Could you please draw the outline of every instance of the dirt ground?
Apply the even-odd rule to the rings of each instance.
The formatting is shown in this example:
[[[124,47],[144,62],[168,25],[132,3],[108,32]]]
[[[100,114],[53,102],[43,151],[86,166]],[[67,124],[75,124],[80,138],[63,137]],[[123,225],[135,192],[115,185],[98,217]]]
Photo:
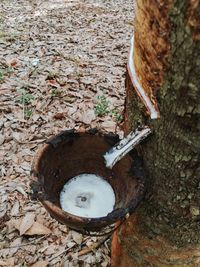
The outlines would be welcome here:
[[[29,187],[31,164],[37,150],[45,140],[65,129],[72,129],[81,130],[96,127],[106,132],[113,131],[122,134],[119,126],[121,122],[124,102],[124,80],[133,23],[133,0],[97,0],[1,0],[0,5],[0,266],[33,266],[37,267],[54,266],[100,266],[105,267],[110,265],[110,254],[109,239],[92,251],[95,244],[102,243],[101,238],[83,236],[52,219],[39,202],[30,200],[31,191]],[[81,253],[89,247],[90,253]]]

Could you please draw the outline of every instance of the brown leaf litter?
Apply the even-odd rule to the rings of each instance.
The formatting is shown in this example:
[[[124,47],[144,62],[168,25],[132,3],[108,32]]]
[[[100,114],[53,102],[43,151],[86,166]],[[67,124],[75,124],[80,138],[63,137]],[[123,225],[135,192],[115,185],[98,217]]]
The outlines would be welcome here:
[[[39,202],[30,199],[29,179],[32,161],[37,150],[44,141],[63,130],[72,128],[83,131],[92,127],[100,128],[105,131],[116,131],[121,134],[117,119],[123,110],[124,100],[124,80],[128,55],[129,43],[132,30],[130,25],[133,19],[133,2],[120,0],[113,1],[75,0],[68,1],[60,0],[29,1],[19,0],[13,4],[13,0],[5,0],[0,2],[0,131],[0,266],[19,267],[31,266],[35,267],[56,266],[74,267],[83,266],[96,266],[105,267],[110,265],[110,240],[94,237],[87,237],[71,230],[52,219]],[[96,112],[98,96],[104,96],[108,103],[108,112],[101,116]],[[98,103],[101,112],[103,103]],[[114,109],[115,117],[111,114]]]

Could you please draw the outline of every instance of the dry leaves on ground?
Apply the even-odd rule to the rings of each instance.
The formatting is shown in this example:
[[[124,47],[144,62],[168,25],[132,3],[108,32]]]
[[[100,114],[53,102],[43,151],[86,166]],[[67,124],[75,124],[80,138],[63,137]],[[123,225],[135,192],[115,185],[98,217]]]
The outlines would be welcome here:
[[[14,1],[10,0],[3,0],[0,4],[0,266],[18,267],[32,266],[36,267],[49,266],[87,266],[110,266],[110,252],[109,241],[105,241],[101,246],[84,255],[79,254],[82,244],[86,248],[99,242],[99,238],[93,237],[89,238],[72,231],[51,218],[39,202],[30,200],[29,179],[32,161],[37,150],[44,141],[63,130],[73,128],[81,130],[93,127],[101,128],[105,131],[116,131],[120,134],[119,122],[124,103],[124,82],[133,16],[133,1],[75,0],[68,1],[60,0],[29,1],[23,0]]]

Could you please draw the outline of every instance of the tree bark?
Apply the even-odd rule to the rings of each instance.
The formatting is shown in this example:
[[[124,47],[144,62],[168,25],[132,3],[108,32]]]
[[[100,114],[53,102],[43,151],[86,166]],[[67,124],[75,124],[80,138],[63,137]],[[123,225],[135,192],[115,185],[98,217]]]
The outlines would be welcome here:
[[[144,201],[136,213],[128,219],[113,237],[112,248],[112,267],[151,266],[159,267],[170,266],[189,266],[193,267],[200,266],[200,179],[199,150],[200,146],[199,131],[200,127],[199,123],[200,105],[199,107],[200,65],[200,0],[171,0],[165,1],[151,0],[138,0],[136,9],[135,24],[134,50],[133,61],[138,81],[151,103],[160,112],[160,118],[152,120],[146,111],[145,105],[138,96],[136,86],[133,81],[131,71],[127,72],[126,85],[127,93],[125,119],[125,131],[127,132],[141,124],[148,124],[154,131],[151,137],[138,149],[142,154],[147,175],[147,193]]]

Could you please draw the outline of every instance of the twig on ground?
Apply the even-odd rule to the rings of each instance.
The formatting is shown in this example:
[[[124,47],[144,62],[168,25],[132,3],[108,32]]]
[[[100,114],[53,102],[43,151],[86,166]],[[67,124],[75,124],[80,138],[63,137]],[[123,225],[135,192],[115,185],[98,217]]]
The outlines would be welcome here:
[[[51,261],[58,257],[67,252],[73,248],[75,248],[77,246],[82,246],[84,243],[85,245],[85,243],[89,238],[90,237],[86,237],[80,245],[76,243],[71,247],[66,249],[65,249],[58,254],[49,259],[49,261]]]
[[[32,241],[25,243],[27,244],[22,244],[14,246],[6,247],[2,248],[2,250],[5,249],[9,249],[22,247],[32,244],[37,243],[41,240],[47,237],[48,236],[50,235],[45,235],[41,237],[40,237],[37,239],[32,240]]]
[[[82,256],[89,253],[95,249],[96,249],[104,243],[111,235],[107,235],[107,236],[103,238],[97,242],[94,243],[90,246],[83,249],[78,252],[78,257]],[[66,259],[64,260],[67,260],[69,258],[74,257],[72,256],[76,253],[72,252],[70,252],[66,255]]]

